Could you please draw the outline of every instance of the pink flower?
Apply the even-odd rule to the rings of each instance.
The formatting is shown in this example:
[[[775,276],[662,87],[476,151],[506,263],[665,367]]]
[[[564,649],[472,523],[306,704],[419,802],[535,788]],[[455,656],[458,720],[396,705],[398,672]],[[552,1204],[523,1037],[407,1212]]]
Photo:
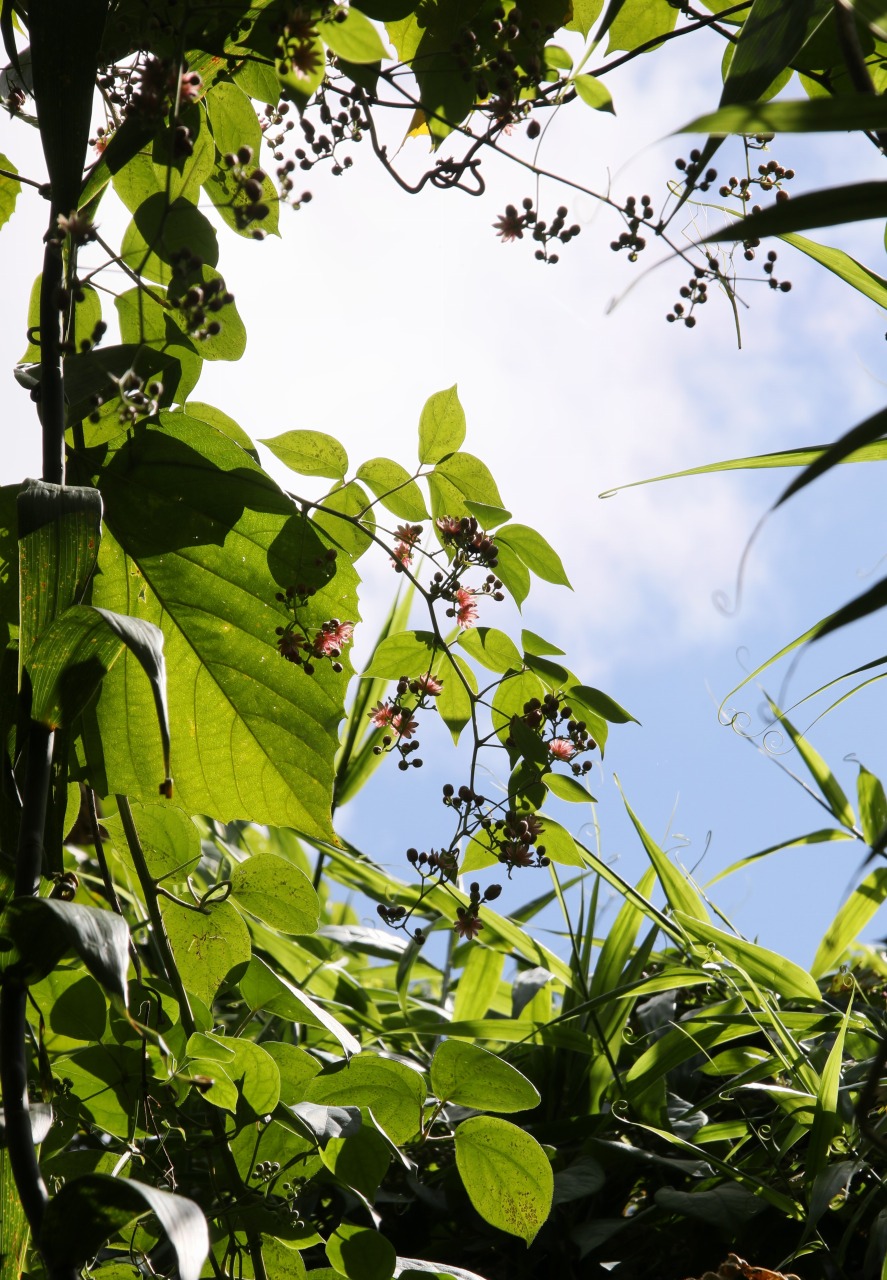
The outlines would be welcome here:
[[[453,927],[455,932],[461,937],[471,940],[475,938],[484,926],[482,921],[474,914],[460,906],[457,910],[457,919]]]
[[[505,862],[511,866],[522,867],[527,867],[532,865],[533,854],[528,844],[516,841],[509,841],[502,845],[500,851],[500,860]]]
[[[404,567],[412,562],[414,548],[421,536],[422,530],[420,525],[399,525],[395,532],[398,541],[393,552],[392,564]]]
[[[466,588],[458,588],[454,594],[454,599],[458,607],[456,616],[459,626],[465,629],[472,627],[477,621],[479,614],[472,592]]]
[[[447,541],[458,536],[461,532],[461,523],[458,517],[450,516],[444,516],[436,519],[435,523],[444,540]]]
[[[393,714],[391,706],[386,702],[379,702],[368,714],[371,719],[373,727],[380,728],[384,728],[392,724],[393,718]]]
[[[350,642],[353,636],[354,624],[350,622],[340,622],[337,618],[324,623],[314,639],[313,646],[315,653],[319,656],[339,657],[344,646]]]
[[[410,717],[410,713],[405,711],[395,712],[391,717],[390,722],[401,738],[410,739],[418,727],[418,722]]]
[[[429,673],[417,678],[415,682],[418,692],[425,695],[433,696],[437,696],[442,692],[443,682],[434,677]]]
[[[571,760],[576,751],[576,748],[570,739],[562,738],[554,738],[549,744],[549,751],[552,756],[558,760],[567,761]]]
[[[523,238],[523,229],[524,223],[515,206],[508,205],[504,214],[493,225],[497,235],[501,237],[503,243],[509,242]]]
[[[291,631],[284,631],[280,636],[277,642],[277,646],[282,656],[289,661],[300,661],[300,651],[308,646],[302,637]]]
[[[412,563],[413,554],[411,544],[404,541],[399,541],[394,547],[391,562],[393,566],[397,566],[406,567]]]

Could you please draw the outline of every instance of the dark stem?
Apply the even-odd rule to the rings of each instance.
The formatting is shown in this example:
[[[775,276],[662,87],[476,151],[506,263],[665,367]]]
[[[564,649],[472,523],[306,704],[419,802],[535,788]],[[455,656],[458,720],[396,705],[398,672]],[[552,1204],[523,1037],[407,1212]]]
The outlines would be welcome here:
[[[36,1150],[32,1136],[29,1107],[26,1047],[26,986],[7,979],[0,991],[0,1084],[2,1088],[6,1143],[12,1171],[22,1206],[34,1239],[39,1241],[44,1211],[48,1202],[48,1194],[39,1169]]]
[[[84,796],[95,856],[99,866],[106,894],[115,913],[123,917],[123,912],[104,852],[99,824],[95,793],[91,788],[86,788]],[[142,984],[142,973],[140,957],[133,941],[130,936],[129,950],[138,982]]]
[[[41,364],[40,399],[39,403],[43,441],[43,480],[63,486],[65,479],[65,447],[64,438],[65,418],[61,363],[60,317],[59,301],[63,278],[63,262],[61,249],[54,237],[57,231],[56,212],[53,206],[45,249],[40,295],[40,342]]]
[[[28,730],[26,776],[23,790],[19,840],[15,880],[15,896],[36,896],[39,890],[44,850],[44,834],[52,764],[53,732],[35,721],[30,721]]]

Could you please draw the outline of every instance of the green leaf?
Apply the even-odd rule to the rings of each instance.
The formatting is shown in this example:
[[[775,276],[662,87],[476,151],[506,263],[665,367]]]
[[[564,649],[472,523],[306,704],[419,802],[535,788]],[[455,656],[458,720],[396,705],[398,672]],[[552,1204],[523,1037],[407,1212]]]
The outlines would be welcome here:
[[[864,767],[860,766],[857,782],[857,792],[861,826],[865,840],[871,846],[876,844],[887,826],[887,799],[881,780]]]
[[[463,503],[469,500],[501,508],[502,500],[492,475],[486,465],[471,454],[457,451],[452,453],[437,464],[434,474],[438,478],[442,477],[456,489],[462,497]]]
[[[161,413],[159,423],[143,429],[136,440],[120,442],[98,479],[105,501],[107,528],[92,597],[97,604],[159,624],[164,630],[178,798],[185,809],[227,821],[238,816],[321,836],[331,835],[330,810],[338,727],[347,677],[322,669],[310,678],[279,656],[274,628],[292,616],[275,598],[276,592],[302,580],[318,589],[300,616],[311,635],[325,618],[356,619],[355,575],[343,556],[331,565],[320,532],[231,439],[185,415]],[[104,755],[89,754],[88,772],[102,795],[114,790],[137,797],[156,797],[159,750],[132,729],[145,702],[131,674],[131,659],[126,653],[104,681],[97,711]]]
[[[595,797],[574,777],[553,772],[545,773],[544,781],[553,795],[564,801],[575,803],[595,803]]]
[[[818,1002],[821,998],[819,990],[811,975],[787,958],[737,936],[716,928],[706,921],[676,909],[675,916],[693,938],[709,946],[714,946],[729,962],[745,972],[754,982],[789,999],[804,999]]]
[[[521,646],[524,652],[537,656],[563,656],[565,651],[528,629],[523,629],[521,635]]]
[[[843,829],[826,828],[783,841],[739,860],[731,864],[706,883],[707,888],[746,866],[783,849],[809,844],[849,840],[854,838],[853,834]]]
[[[391,1280],[396,1266],[396,1253],[394,1248],[384,1236],[373,1229],[340,1222],[328,1239],[325,1248],[326,1256],[336,1271],[350,1280]]]
[[[883,219],[887,214],[887,182],[869,181],[801,194],[789,200],[741,218],[731,225],[705,237],[703,243],[731,242],[801,231],[824,226],[843,224],[871,219]]]
[[[461,632],[458,642],[472,658],[482,666],[494,672],[503,673],[510,671],[520,671],[523,665],[520,653],[508,635],[494,628],[484,627],[475,627]]]
[[[348,458],[345,449],[335,438],[323,432],[308,430],[292,430],[275,437],[258,440],[291,470],[301,475],[318,476],[343,481],[348,468]]]
[[[375,530],[375,518],[372,513],[370,499],[365,490],[354,480],[343,486],[332,491],[315,510],[315,521],[337,545],[344,549],[352,560],[359,559],[372,545],[371,532]],[[348,518],[343,519],[336,512]]]
[[[241,147],[248,146],[252,149],[255,165],[259,164],[262,135],[260,123],[249,97],[239,85],[226,80],[217,80],[208,91],[205,98],[206,110],[216,149],[222,154],[229,153],[236,154]]]
[[[158,182],[157,188],[171,201],[183,198],[197,204],[201,186],[213,170],[215,159],[215,146],[207,124],[203,104],[193,104],[180,111],[177,125],[167,124],[154,134],[151,157]],[[190,133],[190,155],[179,154],[177,147],[177,128],[187,128]]]
[[[679,129],[675,133],[704,132],[719,136],[762,133],[810,133],[830,131],[880,130],[887,129],[887,103],[883,97],[858,93],[793,101],[782,99],[776,101],[733,103],[701,116]]]
[[[253,956],[239,982],[241,993],[253,1011],[264,1009],[291,1021],[321,1028],[329,1033],[341,1046],[346,1055],[359,1054],[361,1049],[360,1042],[331,1014],[308,995],[271,969],[259,957]]]
[[[448,1038],[439,1046],[432,1059],[430,1073],[432,1089],[441,1102],[450,1102],[480,1110],[509,1113],[530,1110],[539,1104],[541,1097],[535,1086],[519,1071],[496,1055],[468,1042]]]
[[[204,422],[236,442],[256,463],[260,463],[259,454],[251,438],[232,418],[216,407],[189,399],[182,411],[191,418]]]
[[[493,1117],[476,1117],[462,1122],[455,1131],[455,1146],[458,1171],[473,1206],[486,1222],[531,1244],[550,1212],[553,1193],[553,1176],[550,1163],[539,1143],[529,1134],[510,1123]]]
[[[176,873],[179,880],[191,873],[201,856],[200,836],[196,826],[187,815],[167,802],[144,804],[134,800],[130,804],[142,849],[151,876],[158,880]],[[118,813],[102,815],[102,825],[108,830],[118,856],[130,867],[131,862],[122,821]]]
[[[805,1167],[805,1177],[811,1182],[826,1166],[832,1142],[842,1126],[838,1113],[839,1095],[841,1083],[845,1039],[852,1006],[851,1000],[847,1005],[839,1028],[823,1068],[816,1097],[816,1103]]]
[[[515,552],[529,569],[542,579],[553,583],[571,587],[559,556],[540,534],[527,526],[519,524],[510,524],[496,531],[496,545],[502,543]]]
[[[268,1041],[262,1046],[277,1065],[280,1079],[280,1102],[290,1107],[302,1099],[305,1086],[321,1069],[319,1061],[303,1049],[283,1041]]]
[[[369,665],[362,673],[362,678],[377,677],[397,680],[402,676],[413,678],[428,673],[442,658],[441,643],[433,632],[408,630],[385,637],[378,645]]]
[[[27,980],[38,981],[47,975],[67,951],[73,950],[102,987],[126,1006],[129,959],[129,931],[124,918],[112,912],[52,898],[18,898],[8,905],[4,923],[19,951]]]
[[[313,934],[319,922],[320,906],[317,894],[310,880],[300,869],[284,858],[269,853],[252,857],[235,867],[231,875],[232,895],[242,907],[272,927],[288,934]]]
[[[496,570],[496,574],[512,597],[519,609],[529,593],[530,587],[530,575],[528,570],[520,557],[505,544],[497,542],[497,554],[498,564]]]
[[[674,28],[677,17],[676,11],[664,0],[623,0],[609,28],[608,54],[620,50],[631,51],[661,35],[666,35]],[[603,35],[600,31],[598,39]]]
[[[398,1062],[372,1054],[362,1054],[336,1070],[323,1072],[307,1083],[304,1100],[325,1105],[351,1105],[370,1108],[375,1119],[395,1143],[400,1146],[416,1135],[421,1129],[423,1104],[427,1093],[422,1075]]]
[[[99,683],[126,649],[135,657],[149,680],[160,734],[165,779],[169,779],[170,730],[166,696],[166,672],[163,648],[163,633],[154,624],[88,605],[74,605],[63,613],[44,631],[31,651],[27,664],[33,688],[32,717],[52,729],[70,722],[79,714]]]
[[[829,809],[836,820],[849,830],[853,830],[855,826],[855,815],[843,790],[824,760],[803,735],[799,733],[772,700],[768,698],[768,703],[772,712],[787,733],[816,783]]]
[[[356,478],[361,479],[387,509],[397,516],[408,521],[422,521],[430,518],[420,490],[415,481],[401,465],[386,458],[378,457],[363,463],[356,472]]]
[[[472,709],[472,701],[471,694],[477,694],[477,682],[473,670],[458,655],[450,653],[448,658],[455,669],[444,669],[443,688],[435,703],[438,713],[452,735],[454,743],[458,743],[461,732],[471,719]],[[462,674],[461,680],[457,671]]]
[[[161,1191],[147,1183],[93,1173],[70,1180],[51,1198],[44,1215],[40,1248],[51,1267],[80,1269],[110,1237],[124,1231],[132,1222],[150,1212],[156,1217],[175,1255],[181,1280],[198,1280],[209,1249],[207,1225],[202,1212],[192,1200]]]
[[[612,96],[607,88],[597,77],[587,74],[577,74],[569,83],[575,86],[576,91],[580,99],[593,109],[607,111],[615,115],[615,110],[612,100]]]
[[[466,499],[465,505],[471,515],[475,516],[482,528],[486,531],[493,530],[499,525],[511,519],[511,513],[503,508],[498,506]]]
[[[510,735],[513,716],[522,717],[524,713],[524,707],[533,697],[541,700],[544,695],[544,686],[537,676],[531,672],[522,671],[519,675],[505,677],[497,686],[492,698],[493,726],[502,742]]]
[[[391,1160],[391,1154],[385,1140],[371,1125],[364,1123],[356,1134],[348,1137],[330,1139],[320,1152],[323,1163],[338,1180],[346,1186],[353,1188],[372,1203]]]
[[[228,901],[216,902],[200,911],[190,910],[162,898],[161,912],[184,986],[210,1008],[219,989],[225,981],[236,981],[250,959],[251,951],[249,933],[240,915]]]
[[[887,309],[887,280],[857,261],[849,255],[840,250],[816,243],[798,235],[787,234],[782,237],[785,241],[825,267],[854,288],[881,306]],[[828,99],[828,101],[842,101],[842,99]]]
[[[5,170],[6,174],[0,176],[0,228],[9,220],[14,212],[16,201],[21,189],[21,183],[15,178],[6,175],[19,173],[17,169],[5,154],[0,153],[0,168]]]
[[[812,977],[819,979],[835,969],[847,949],[855,943],[866,925],[887,898],[887,868],[879,867],[869,874],[842,905],[819,944],[811,968]]]
[[[502,953],[488,948],[476,942],[469,950],[455,993],[452,1018],[456,1021],[470,1020],[486,1016],[498,991],[504,964],[504,957]],[[436,1090],[434,1079],[434,1068],[432,1064],[432,1088]]]
[[[330,20],[317,23],[317,29],[325,43],[336,55],[358,65],[375,63],[390,57],[390,50],[384,43],[369,18],[354,8],[347,8],[343,21]]]
[[[215,166],[203,183],[203,188],[223,221],[230,229],[245,238],[253,240],[257,229],[268,235],[279,235],[279,217],[280,199],[272,179],[267,173],[262,180],[260,201],[269,211],[261,220],[254,219],[248,207],[253,203],[243,184],[237,181],[234,171],[227,166],[222,155],[217,152],[215,158]]]
[[[567,29],[577,31],[583,36],[587,38],[592,27],[603,9],[603,0],[574,0],[571,6],[572,16],[566,24]]]
[[[81,600],[96,566],[101,535],[102,499],[95,489],[75,486],[62,487],[42,481],[29,480],[17,496],[20,620],[19,660],[22,666],[27,663],[36,640],[57,616]]]
[[[632,715],[607,694],[595,688],[584,685],[572,685],[566,691],[567,696],[571,702],[577,702],[583,708],[612,723],[641,723]]]
[[[789,484],[773,505],[772,510],[777,508],[807,485],[831,468],[866,446],[879,439],[887,430],[887,409],[884,409],[852,428],[831,445],[817,458],[808,465],[802,474]]]
[[[187,200],[180,198],[169,205],[163,192],[157,192],[142,203],[124,234],[121,246],[121,259],[131,270],[159,284],[169,285],[174,275],[174,263],[183,250],[201,259],[204,265],[214,268],[218,262],[218,245],[215,231],[208,219]]]
[[[263,1116],[272,1113],[280,1100],[280,1075],[274,1060],[261,1046],[241,1037],[226,1037],[210,1034],[197,1033],[188,1039],[187,1053],[194,1058],[208,1058],[218,1060],[227,1075],[238,1087],[240,1096],[256,1115]]]
[[[542,814],[543,830],[538,843],[544,848],[545,854],[551,861],[564,865],[583,867],[585,863],[575,841],[568,831],[546,814]],[[557,784],[551,786],[555,776],[560,775],[546,774],[545,779],[553,794],[557,795]],[[584,799],[589,801],[591,798],[586,791]]]
[[[817,28],[831,8],[824,0],[804,0],[804,3],[787,6],[780,0],[755,0],[742,27],[721,97],[720,106],[753,101],[762,97],[783,70],[790,65],[806,40]]]
[[[205,360],[239,360],[245,352],[247,340],[246,329],[233,300],[224,301],[232,296],[227,291],[223,277],[214,268],[204,265],[182,276],[177,275],[170,284],[168,298],[172,306],[171,319],[184,336],[194,341],[201,358]],[[201,291],[209,298],[212,294],[214,304],[221,301],[223,305],[209,314],[209,319],[220,325],[220,333],[210,333],[205,323],[193,334],[186,313],[181,308],[192,289]]]
[[[419,461],[424,464],[436,464],[458,449],[465,437],[466,431],[465,413],[458,399],[457,389],[455,385],[447,390],[436,393],[429,398],[422,410],[419,426]]]

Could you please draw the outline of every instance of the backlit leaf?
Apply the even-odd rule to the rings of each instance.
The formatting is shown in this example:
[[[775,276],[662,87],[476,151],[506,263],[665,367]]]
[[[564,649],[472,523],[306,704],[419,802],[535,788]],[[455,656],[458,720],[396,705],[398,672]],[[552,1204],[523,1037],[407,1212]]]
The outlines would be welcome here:
[[[394,1247],[381,1233],[369,1228],[341,1222],[328,1238],[325,1249],[326,1255],[336,1271],[351,1280],[392,1280],[396,1263],[396,1253]]]
[[[246,910],[282,932],[293,934],[312,934],[317,927],[320,906],[317,894],[309,879],[300,869],[284,858],[270,853],[252,857],[236,866],[231,874],[232,895]]]
[[[587,74],[578,74],[569,82],[574,86],[580,99],[595,110],[602,110],[615,114],[615,110],[612,100],[612,96],[606,86],[597,77]]]
[[[569,587],[571,586],[559,556],[538,531],[521,524],[509,524],[496,531],[497,545],[501,542],[515,552],[529,569],[544,580]]]
[[[432,1059],[430,1071],[432,1089],[440,1101],[446,1101],[480,1110],[509,1113],[527,1110],[539,1105],[540,1097],[538,1090],[521,1072],[494,1054],[466,1041],[447,1039],[439,1046]]]
[[[378,457],[363,463],[356,472],[357,479],[361,479],[387,509],[397,516],[408,521],[422,521],[429,518],[426,506],[419,487],[406,470],[399,464],[386,458]]]
[[[272,438],[260,439],[259,443],[263,444],[291,470],[299,474],[343,480],[348,468],[348,458],[345,449],[334,437],[322,432],[310,430],[292,430]]]
[[[716,928],[704,920],[692,917],[677,909],[674,915],[684,926],[689,934],[697,940],[714,947],[728,960],[743,970],[755,982],[786,997],[819,1001],[821,997],[817,986],[810,974],[786,958],[737,936]]]
[[[456,1160],[459,1174],[475,1210],[490,1224],[531,1244],[550,1212],[553,1193],[553,1176],[550,1163],[541,1146],[531,1135],[511,1123],[492,1117],[481,1116],[463,1121],[455,1131]]]
[[[0,153],[0,168],[6,171],[0,178],[0,228],[6,223],[13,214],[17,198],[21,189],[21,184],[16,178],[8,175],[15,174],[19,171],[4,154]]]
[[[370,1108],[376,1120],[395,1143],[402,1146],[421,1129],[421,1108],[425,1101],[426,1089],[421,1075],[398,1062],[372,1054],[361,1054],[339,1069],[316,1076],[307,1084],[305,1095],[307,1101],[328,1105],[347,1104]]]
[[[466,429],[465,414],[458,398],[456,385],[447,390],[436,393],[428,399],[421,413],[419,427],[419,461],[425,464],[435,464],[458,449],[465,437]]]

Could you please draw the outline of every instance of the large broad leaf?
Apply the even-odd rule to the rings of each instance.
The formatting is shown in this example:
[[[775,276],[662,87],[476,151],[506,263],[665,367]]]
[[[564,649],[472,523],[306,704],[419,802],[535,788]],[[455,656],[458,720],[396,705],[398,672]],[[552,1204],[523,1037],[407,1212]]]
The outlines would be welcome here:
[[[419,427],[419,461],[426,464],[437,463],[458,449],[465,437],[466,429],[465,415],[457,394],[456,385],[447,390],[431,395],[422,410]]]
[[[289,861],[277,855],[269,853],[251,858],[236,867],[231,876],[232,893],[241,906],[276,929],[289,934],[310,934],[316,930],[320,911],[318,896],[307,876]]]
[[[346,1276],[348,1280],[391,1280],[396,1263],[396,1251],[387,1238],[373,1229],[342,1222],[329,1237],[326,1244],[326,1255],[337,1273]]]
[[[133,1221],[149,1212],[154,1214],[173,1248],[181,1280],[197,1280],[210,1247],[207,1226],[202,1212],[192,1200],[161,1191],[149,1184],[98,1174],[87,1174],[66,1183],[50,1201],[44,1216],[40,1247],[50,1266],[81,1268],[110,1236],[122,1231]]]
[[[551,1166],[543,1149],[531,1135],[511,1123],[493,1117],[475,1117],[458,1125],[455,1136],[456,1162],[462,1181],[475,1209],[490,1224],[531,1244],[550,1212],[553,1193],[553,1176]]]
[[[20,182],[14,177],[9,175],[19,172],[8,158],[0,152],[0,168],[5,171],[0,177],[0,226],[4,225],[12,215],[21,187]]]
[[[126,1004],[127,985],[129,930],[122,917],[112,912],[51,898],[22,898],[11,903],[4,921],[18,949],[29,980],[36,981],[46,976],[65,952],[72,950],[80,956],[87,968],[106,990]]]
[[[159,624],[165,635],[177,792],[183,808],[227,821],[237,816],[328,838],[334,756],[348,670],[340,676],[322,662],[311,677],[279,656],[275,629],[289,618],[275,594],[304,580],[318,588],[301,615],[311,636],[325,619],[356,619],[355,577],[343,553],[331,562],[323,536],[234,441],[186,415],[161,413],[159,424],[113,450],[99,475],[111,536],[104,539],[93,602]],[[102,754],[91,748],[88,771],[96,787],[142,798],[155,796],[159,755],[153,743],[137,733],[143,693],[131,676],[131,657],[126,653],[103,684],[97,710]]]
[[[528,1110],[538,1105],[540,1098],[538,1090],[521,1072],[497,1056],[471,1043],[450,1039],[444,1041],[436,1051],[430,1069],[432,1087],[438,1099],[477,1109],[504,1113]]]
[[[190,910],[164,899],[161,904],[164,923],[184,986],[210,1007],[219,988],[226,979],[237,980],[249,961],[251,952],[249,935],[246,925],[234,907],[225,901],[212,904],[203,911]]]
[[[374,1117],[394,1142],[399,1145],[407,1141],[421,1129],[422,1113],[426,1090],[422,1076],[400,1063],[377,1055],[361,1054],[343,1067],[314,1077],[306,1086],[305,1100],[326,1105],[355,1105],[370,1108]]]

